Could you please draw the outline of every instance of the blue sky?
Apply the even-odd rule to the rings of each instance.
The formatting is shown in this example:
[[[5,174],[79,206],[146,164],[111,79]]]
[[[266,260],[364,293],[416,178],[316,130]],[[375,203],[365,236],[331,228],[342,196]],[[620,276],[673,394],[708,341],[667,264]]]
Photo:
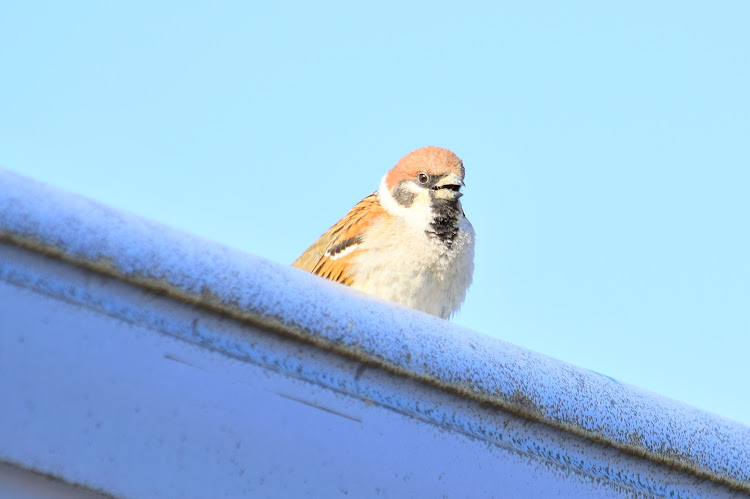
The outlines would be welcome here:
[[[464,160],[467,171],[464,207],[478,234],[475,281],[455,322],[740,421],[750,424],[750,234],[748,230],[750,171],[750,5],[746,2],[632,2],[616,5],[601,2],[413,3],[355,4],[218,2],[28,2],[5,2],[0,9],[0,166],[282,263],[292,262],[311,242],[377,186],[382,175],[404,154],[425,144],[451,148]]]

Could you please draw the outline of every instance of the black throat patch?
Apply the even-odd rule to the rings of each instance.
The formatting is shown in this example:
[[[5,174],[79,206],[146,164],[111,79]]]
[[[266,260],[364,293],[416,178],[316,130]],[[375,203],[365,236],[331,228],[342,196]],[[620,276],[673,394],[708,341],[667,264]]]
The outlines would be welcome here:
[[[430,225],[432,229],[425,232],[434,237],[436,237],[450,248],[459,231],[458,224],[458,217],[463,213],[457,201],[450,201],[442,199],[433,199],[431,203],[434,216],[433,220]]]

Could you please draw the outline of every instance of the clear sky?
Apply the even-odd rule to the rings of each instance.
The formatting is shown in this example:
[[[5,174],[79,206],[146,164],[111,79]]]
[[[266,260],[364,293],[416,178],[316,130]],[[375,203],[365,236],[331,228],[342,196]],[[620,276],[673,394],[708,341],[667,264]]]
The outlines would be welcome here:
[[[375,190],[382,175],[404,154],[425,144],[452,148],[464,161],[468,174],[463,206],[477,233],[475,281],[455,322],[740,421],[750,424],[750,75],[750,3],[743,1],[425,3],[215,2],[60,2],[14,1],[0,5],[0,166],[281,263],[289,263],[361,198]]]

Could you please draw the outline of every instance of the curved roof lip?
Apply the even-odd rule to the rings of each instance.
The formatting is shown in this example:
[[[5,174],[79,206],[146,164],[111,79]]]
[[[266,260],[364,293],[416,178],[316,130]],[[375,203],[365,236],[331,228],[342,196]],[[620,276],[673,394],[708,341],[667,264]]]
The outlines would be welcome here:
[[[58,189],[5,170],[0,170],[0,239],[145,287],[172,295],[231,316],[398,373],[584,437],[750,492],[750,427],[685,405],[604,376],[413,310],[393,305],[287,266],[201,238]]]

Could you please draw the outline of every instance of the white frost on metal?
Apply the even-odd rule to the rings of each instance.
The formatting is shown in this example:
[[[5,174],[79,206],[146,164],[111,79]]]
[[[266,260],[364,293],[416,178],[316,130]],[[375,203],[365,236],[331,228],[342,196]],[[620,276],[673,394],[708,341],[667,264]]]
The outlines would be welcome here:
[[[569,434],[572,438],[613,447],[666,468],[665,475],[675,470],[750,493],[750,428],[655,395],[598,374],[544,356],[409,309],[398,307],[288,267],[207,241],[61,191],[8,172],[0,171],[0,239],[154,291],[161,291],[219,314],[310,343],[329,353],[393,373],[420,386],[437,387],[450,400],[500,409],[523,419],[549,425],[555,434]],[[331,368],[261,349],[236,335],[222,335],[211,329],[159,315],[159,307],[135,306],[121,294],[108,294],[40,270],[17,255],[0,261],[0,280],[75,303],[206,346],[215,351],[289,373],[297,373],[303,379],[427,419],[472,437],[500,443],[590,475],[617,481],[634,490],[667,495],[675,489],[634,472],[611,469],[604,449],[598,457],[583,452],[575,463],[568,462],[573,451],[560,454],[558,446],[548,445],[550,438],[508,440],[508,429],[495,424],[490,416],[457,410],[443,411],[440,404],[412,397],[409,392],[384,393],[382,387],[362,392],[359,380],[336,374]]]

